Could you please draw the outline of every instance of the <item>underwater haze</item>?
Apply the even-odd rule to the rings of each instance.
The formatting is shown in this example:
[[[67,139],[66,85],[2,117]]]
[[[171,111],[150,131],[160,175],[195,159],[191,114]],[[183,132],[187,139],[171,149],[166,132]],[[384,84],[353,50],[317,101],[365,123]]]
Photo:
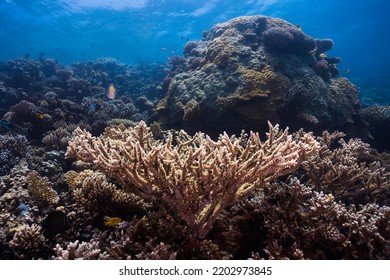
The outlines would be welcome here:
[[[389,86],[390,74],[390,55],[388,49],[390,38],[387,28],[390,2],[385,0],[363,0],[359,1],[349,0],[321,0],[317,1],[307,0],[196,0],[68,0],[50,1],[0,0],[0,61],[7,60],[22,56],[27,53],[31,54],[31,58],[37,58],[39,53],[44,53],[49,57],[53,57],[66,64],[81,60],[93,60],[100,57],[112,57],[124,63],[136,63],[144,61],[157,62],[167,62],[167,56],[173,53],[180,54],[187,40],[199,40],[203,30],[209,30],[214,24],[227,21],[238,16],[258,14],[282,18],[294,24],[299,24],[305,33],[315,38],[332,38],[336,44],[330,53],[343,59],[338,68],[349,72],[343,74],[362,88],[375,87],[385,89]]]

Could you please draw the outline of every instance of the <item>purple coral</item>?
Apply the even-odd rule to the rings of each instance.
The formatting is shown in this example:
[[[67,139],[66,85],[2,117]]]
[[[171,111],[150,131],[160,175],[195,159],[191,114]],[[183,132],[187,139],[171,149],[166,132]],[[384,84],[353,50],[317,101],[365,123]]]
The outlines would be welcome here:
[[[328,80],[339,75],[339,71],[338,70],[334,64],[329,64],[329,62],[325,59],[321,59],[315,64],[313,68],[315,71],[317,75],[318,75],[325,80]]]
[[[23,122],[28,121],[33,114],[33,113],[36,109],[36,106],[32,103],[28,101],[24,100],[21,101],[10,108],[9,114],[7,114],[7,119],[8,121],[17,122]]]
[[[169,60],[168,64],[173,65],[171,66],[175,69],[177,69],[183,66],[186,60],[186,59],[180,56],[172,56],[174,57],[170,57]]]
[[[73,75],[73,71],[68,69],[58,69],[60,70],[56,70],[56,75],[61,79],[64,81],[65,81],[69,80],[72,76]]]
[[[199,44],[199,42],[197,41],[188,41],[185,45],[183,51],[183,52],[186,57],[190,55],[191,51],[196,48]]]
[[[325,60],[320,60],[314,65],[314,69],[317,75],[324,79],[325,80],[329,80],[332,76],[329,70],[329,63]]]
[[[190,69],[195,69],[201,65],[203,61],[204,60],[200,57],[194,57],[189,61],[188,65]]]
[[[328,51],[333,48],[334,44],[333,40],[331,39],[317,39],[315,40],[316,48],[316,54],[317,56]]]
[[[295,27],[272,27],[263,32],[264,41],[266,46],[271,50],[284,51],[301,54],[307,53],[312,50],[316,47],[315,40],[311,37],[306,35],[302,31]]]
[[[169,72],[171,73],[169,75],[173,77],[174,76],[184,71],[185,64],[186,62],[186,58],[179,56],[172,56],[174,57],[170,57],[169,60],[168,64],[172,66]]]
[[[21,159],[27,155],[28,148],[28,144],[27,140],[25,136],[17,135],[0,135],[0,177],[8,173],[12,167],[14,167]]]
[[[291,43],[294,38],[287,28],[277,27],[273,27],[264,31],[263,35],[266,46],[272,49],[283,49]]]

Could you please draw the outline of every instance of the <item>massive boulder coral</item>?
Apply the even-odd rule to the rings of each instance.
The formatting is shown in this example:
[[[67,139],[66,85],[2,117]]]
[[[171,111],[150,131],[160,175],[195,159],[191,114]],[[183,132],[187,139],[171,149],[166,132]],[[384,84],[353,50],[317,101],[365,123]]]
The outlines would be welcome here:
[[[76,128],[74,139],[70,141],[66,154],[66,158],[75,158],[91,163],[102,172],[115,179],[125,190],[134,192],[143,198],[150,199],[161,199],[183,219],[196,237],[204,238],[210,230],[222,210],[236,202],[246,197],[255,190],[263,188],[266,184],[278,177],[296,170],[303,161],[311,159],[318,151],[318,143],[311,135],[302,133],[293,138],[286,130],[280,131],[278,126],[271,126],[265,142],[261,141],[258,133],[243,134],[239,137],[230,137],[225,133],[220,135],[218,141],[213,141],[206,135],[197,132],[193,137],[182,131],[175,140],[172,134],[168,134],[166,141],[157,141],[153,139],[152,133],[144,122],[140,122],[136,127],[127,129],[123,127],[112,127],[107,129],[105,134],[98,138],[94,137],[89,133]]]
[[[329,57],[324,53],[333,47],[333,41],[329,39],[315,39],[307,35],[299,28],[281,19],[263,16],[244,16],[213,26],[209,32],[204,32],[200,42],[189,41],[183,50],[186,58],[183,72],[175,74],[171,80],[165,98],[158,104],[156,113],[152,119],[170,127],[183,128],[191,133],[200,130],[216,136],[223,131],[237,133],[243,128],[250,130],[267,127],[267,121],[297,128],[303,127],[308,130],[314,130],[319,133],[325,129],[332,130],[338,129],[351,135],[362,137],[368,135],[358,113],[360,107],[356,87],[346,79],[338,76],[337,64],[341,59]]]

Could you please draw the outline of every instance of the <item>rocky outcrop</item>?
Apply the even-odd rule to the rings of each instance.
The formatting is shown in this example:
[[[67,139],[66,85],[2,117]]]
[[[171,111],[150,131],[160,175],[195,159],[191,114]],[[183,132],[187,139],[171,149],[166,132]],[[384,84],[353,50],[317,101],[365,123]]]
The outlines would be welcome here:
[[[216,136],[223,131],[238,133],[241,129],[252,130],[264,129],[268,121],[289,126],[296,129],[302,127],[306,129],[321,132],[325,129],[332,130],[342,130],[354,136],[368,135],[358,115],[360,107],[356,87],[346,78],[339,77],[336,65],[341,59],[329,57],[324,53],[333,47],[333,41],[329,39],[315,39],[307,35],[299,28],[281,19],[263,16],[244,16],[213,26],[210,31],[204,32],[202,40],[188,42],[184,48],[185,60],[184,71],[175,75],[170,81],[166,96],[159,104],[153,119],[169,127],[183,128],[191,132],[200,130]]]

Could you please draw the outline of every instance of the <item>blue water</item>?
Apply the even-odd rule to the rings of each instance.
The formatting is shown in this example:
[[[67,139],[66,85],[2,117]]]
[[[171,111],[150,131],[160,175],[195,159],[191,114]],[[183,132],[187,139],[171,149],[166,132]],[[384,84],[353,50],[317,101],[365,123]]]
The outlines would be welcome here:
[[[390,86],[390,33],[388,29],[390,12],[390,1],[386,0],[227,0],[60,0],[56,1],[0,0],[0,61],[11,59],[30,53],[32,58],[37,58],[41,52],[66,64],[81,60],[91,60],[101,57],[113,57],[124,63],[135,63],[145,61],[167,62],[167,56],[180,53],[187,39],[194,40],[201,39],[201,31],[210,29],[213,24],[226,21],[237,16],[260,14],[282,18],[295,24],[300,24],[304,32],[313,37],[320,38],[332,38],[336,45],[329,55],[342,57],[343,61],[338,65],[343,74],[364,89],[377,88],[388,93]],[[343,69],[349,69],[350,73],[343,73]]]

